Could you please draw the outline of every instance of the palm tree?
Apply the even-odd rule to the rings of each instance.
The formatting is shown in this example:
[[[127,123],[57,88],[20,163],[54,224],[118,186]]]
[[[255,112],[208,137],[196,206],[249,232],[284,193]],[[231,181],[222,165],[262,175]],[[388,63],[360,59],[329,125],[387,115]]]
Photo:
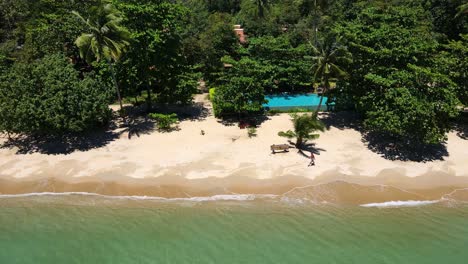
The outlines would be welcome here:
[[[118,10],[107,0],[101,0],[99,5],[90,9],[89,17],[86,19],[75,11],[71,12],[76,15],[85,25],[89,33],[84,33],[76,39],[75,43],[80,51],[80,56],[88,62],[106,60],[110,68],[115,88],[119,102],[121,114],[123,115],[123,110],[122,99],[115,74],[114,63],[118,61],[129,44],[129,32],[124,28],[119,25],[122,19]]]
[[[456,17],[466,14],[468,14],[468,3],[466,3],[461,5],[457,8],[458,12],[457,14]]]
[[[257,10],[257,15],[261,18],[263,18],[264,17],[265,9],[268,9],[269,7],[270,1],[268,0],[254,0],[256,4]]]
[[[294,131],[290,130],[286,131],[287,132],[282,131],[278,133],[279,136],[284,137],[291,139],[292,138],[296,138],[296,147],[300,148],[304,142],[304,140],[308,140],[317,139],[319,136],[319,134],[313,134],[313,132],[318,131],[325,131],[325,127],[324,123],[317,118],[315,114],[311,116],[306,114],[301,115],[295,114],[291,114],[293,124],[294,128]]]
[[[317,46],[317,45],[318,37],[317,39],[318,30],[319,14],[319,10],[321,10],[325,9],[328,5],[328,1],[326,0],[313,0],[313,5],[312,5],[314,12],[313,26],[314,40],[314,45]]]
[[[351,62],[351,53],[347,49],[347,48],[340,43],[341,39],[333,36],[328,36],[320,46],[312,46],[311,44],[314,56],[311,58],[314,60],[312,69],[314,78],[313,85],[319,78],[324,89],[321,95],[318,107],[315,112],[316,116],[323,102],[323,96],[330,90],[330,78],[343,78],[347,76],[347,73],[342,68],[343,65]]]

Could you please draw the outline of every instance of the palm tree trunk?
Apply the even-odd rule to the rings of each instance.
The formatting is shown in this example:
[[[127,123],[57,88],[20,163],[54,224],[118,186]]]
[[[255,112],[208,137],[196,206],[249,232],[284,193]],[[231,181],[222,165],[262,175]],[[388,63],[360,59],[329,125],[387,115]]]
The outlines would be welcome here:
[[[145,83],[147,94],[147,111],[148,113],[151,112],[152,108],[151,91],[151,89],[148,78],[148,74],[146,74],[145,79]]]
[[[120,114],[123,119],[125,124],[125,117],[124,113],[122,100],[116,77],[115,72],[113,65],[113,64],[109,59],[108,62],[111,72],[113,80],[114,85],[118,99],[120,107]]]
[[[300,148],[302,146],[303,142],[303,138],[299,136],[298,138],[297,136],[296,144],[296,148]]]
[[[147,93],[147,111],[148,113],[151,112],[152,108],[151,93],[151,91],[149,86],[148,84],[146,85],[147,91],[146,89]]]
[[[316,116],[317,116],[323,102],[323,98],[325,93],[327,92],[329,88],[329,84],[328,77],[325,76],[324,79],[325,79],[324,82],[324,90],[322,92],[320,99],[319,104],[314,114]]]
[[[317,23],[318,25],[317,18],[318,13],[317,10],[317,2],[318,1],[314,0],[314,17],[313,22],[314,44],[316,48],[318,43],[317,38]]]
[[[318,105],[316,110],[314,114],[315,115],[317,115],[320,110],[323,100],[323,96],[324,92],[322,92],[322,94],[320,98],[319,105]]]

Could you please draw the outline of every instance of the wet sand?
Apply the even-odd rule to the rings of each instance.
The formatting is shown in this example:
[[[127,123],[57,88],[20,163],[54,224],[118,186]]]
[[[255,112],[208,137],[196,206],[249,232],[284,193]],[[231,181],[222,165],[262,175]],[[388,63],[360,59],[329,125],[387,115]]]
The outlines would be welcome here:
[[[353,128],[331,124],[329,130],[321,134],[319,139],[313,141],[308,150],[302,152],[292,147],[289,152],[272,154],[269,145],[288,143],[287,139],[278,136],[277,132],[293,128],[288,114],[282,114],[270,117],[259,126],[256,137],[249,138],[246,129],[223,124],[210,115],[199,120],[186,120],[179,123],[179,130],[168,133],[152,131],[129,138],[128,133],[121,133],[119,138],[93,149],[64,154],[50,155],[38,151],[27,154],[19,154],[18,148],[0,148],[0,194],[14,194],[38,192],[87,192],[111,195],[145,195],[167,197],[184,197],[239,193],[262,194],[282,194],[297,187],[321,184],[340,181],[365,185],[386,185],[407,190],[420,190],[416,193],[432,199],[458,188],[468,187],[468,141],[451,132],[445,145],[447,154],[428,162],[402,161],[392,161],[369,149],[360,132]],[[315,153],[316,165],[308,167],[310,151]],[[399,195],[403,198],[418,198]]]

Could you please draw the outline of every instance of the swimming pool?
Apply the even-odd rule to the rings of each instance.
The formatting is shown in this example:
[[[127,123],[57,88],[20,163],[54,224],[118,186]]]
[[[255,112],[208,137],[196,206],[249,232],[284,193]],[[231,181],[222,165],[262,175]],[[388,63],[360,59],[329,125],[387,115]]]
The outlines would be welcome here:
[[[319,106],[320,96],[316,94],[279,94],[275,95],[268,95],[264,98],[269,102],[262,106],[268,110],[281,110],[285,111],[295,109],[303,109],[314,110]],[[324,111],[328,108],[326,104],[328,98],[324,96],[320,110]]]

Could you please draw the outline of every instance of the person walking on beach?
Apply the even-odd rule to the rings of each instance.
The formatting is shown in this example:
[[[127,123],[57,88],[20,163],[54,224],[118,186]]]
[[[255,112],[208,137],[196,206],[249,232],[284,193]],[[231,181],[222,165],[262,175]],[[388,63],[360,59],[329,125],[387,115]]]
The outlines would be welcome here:
[[[310,158],[311,160],[308,166],[314,166],[315,164],[315,157],[313,153],[311,152]]]

